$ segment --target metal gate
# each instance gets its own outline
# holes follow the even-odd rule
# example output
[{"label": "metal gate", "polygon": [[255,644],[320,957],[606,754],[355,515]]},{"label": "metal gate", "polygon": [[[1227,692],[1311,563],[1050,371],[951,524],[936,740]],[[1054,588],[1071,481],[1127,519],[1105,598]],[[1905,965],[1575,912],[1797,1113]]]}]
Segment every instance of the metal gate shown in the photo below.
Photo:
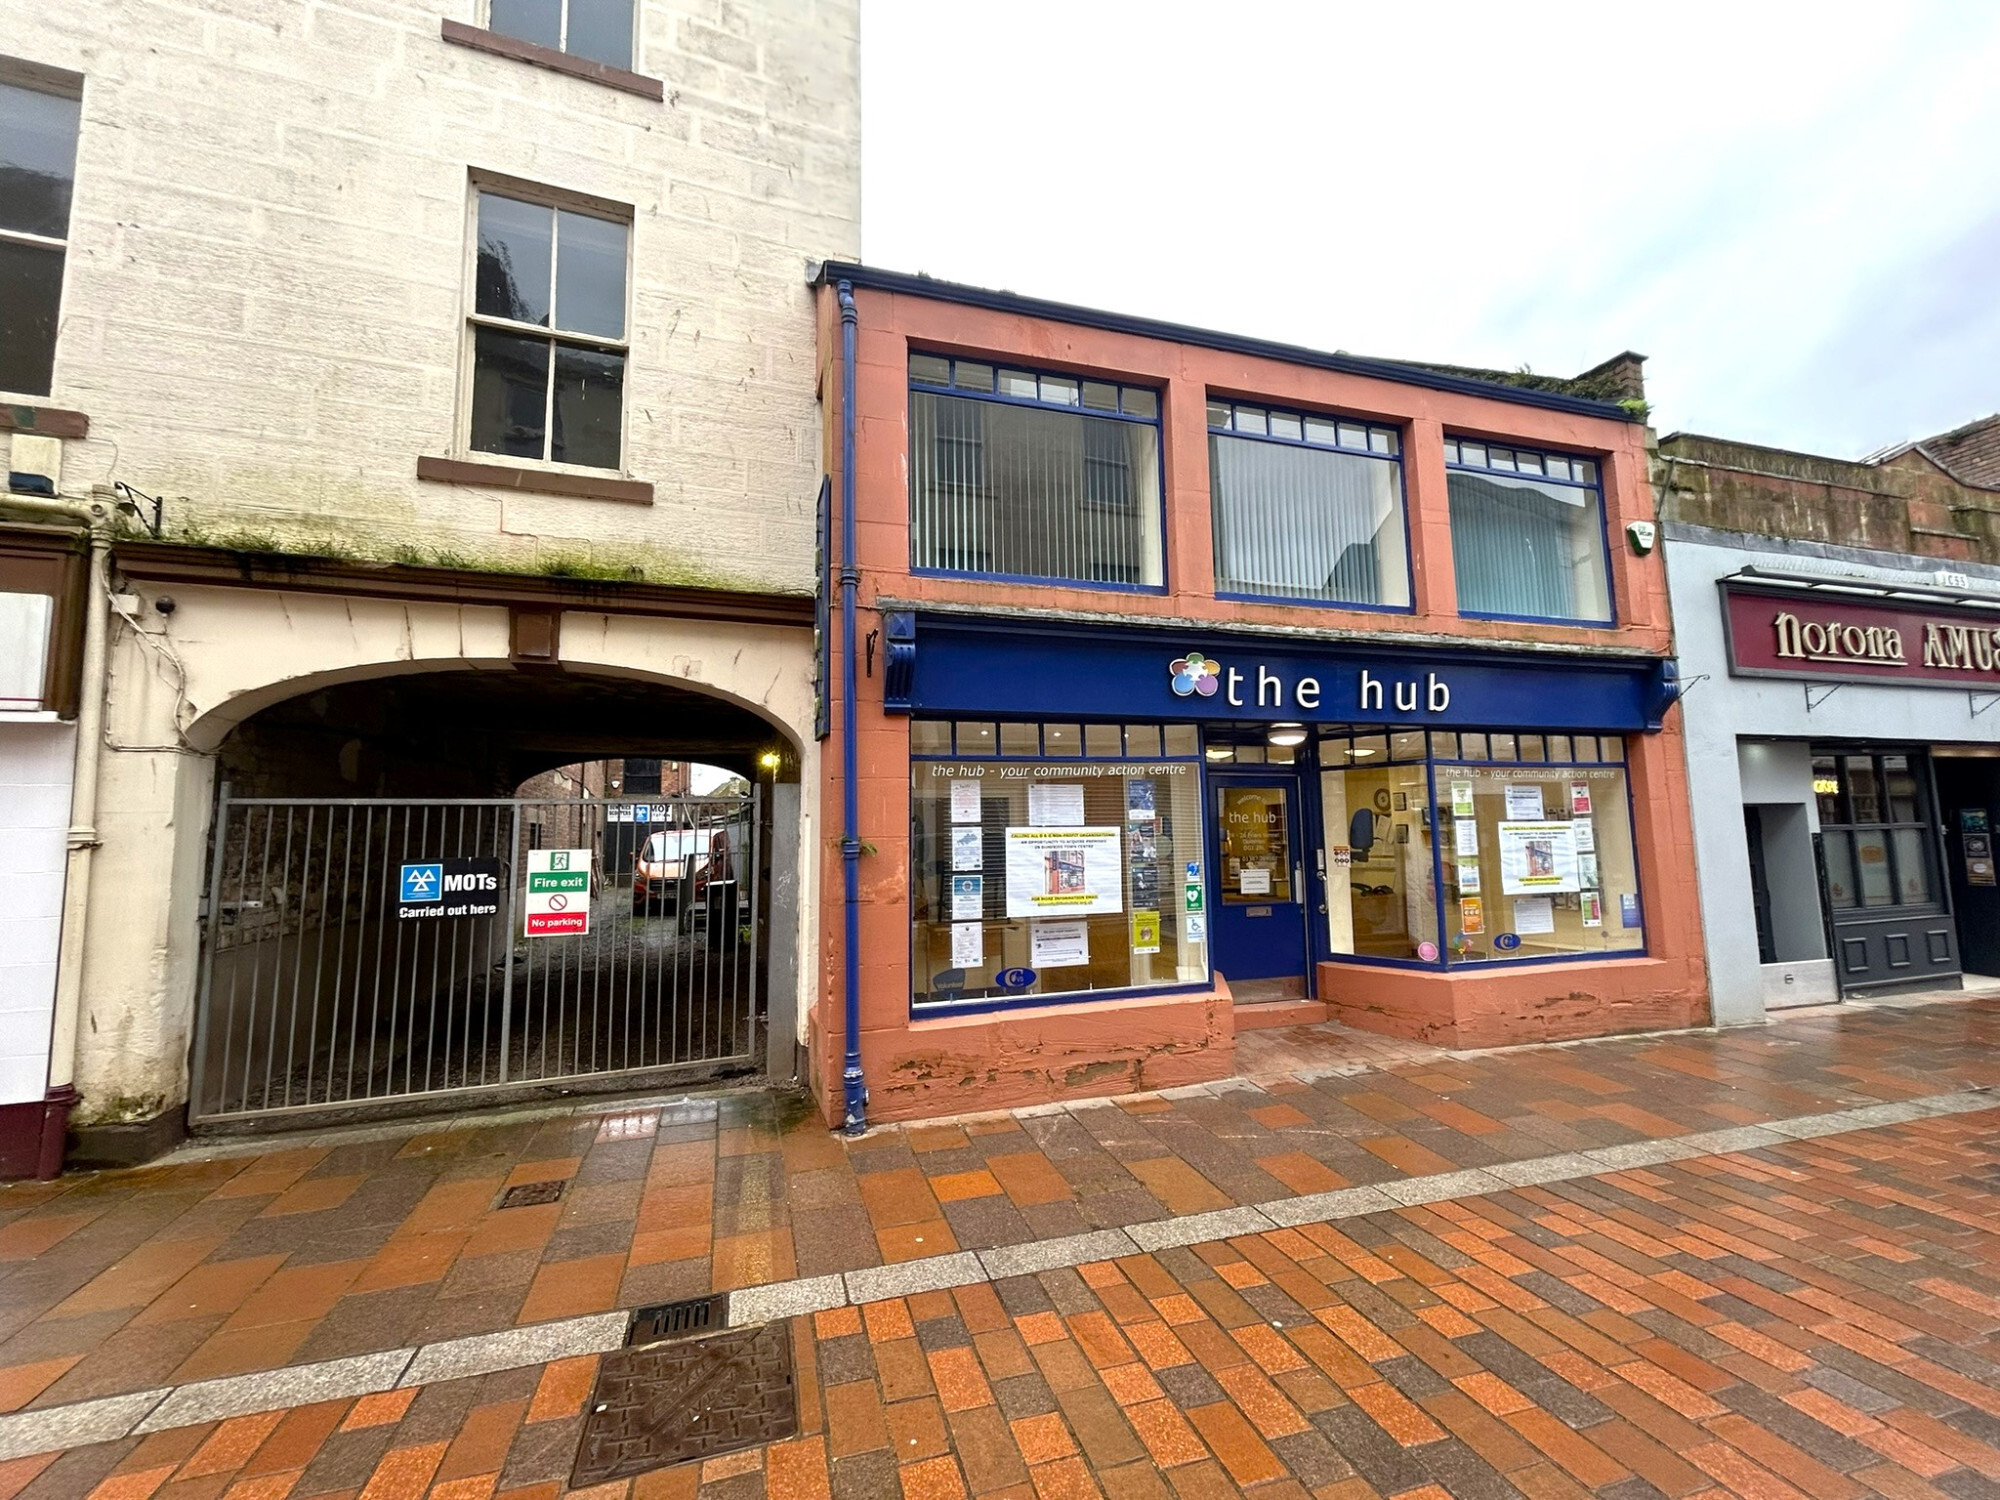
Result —
[{"label": "metal gate", "polygon": [[633,800],[235,798],[224,785],[215,821],[191,1074],[191,1121],[204,1122],[337,1110],[588,1080],[628,1086],[754,1071],[764,1004],[759,986],[761,797]]}]

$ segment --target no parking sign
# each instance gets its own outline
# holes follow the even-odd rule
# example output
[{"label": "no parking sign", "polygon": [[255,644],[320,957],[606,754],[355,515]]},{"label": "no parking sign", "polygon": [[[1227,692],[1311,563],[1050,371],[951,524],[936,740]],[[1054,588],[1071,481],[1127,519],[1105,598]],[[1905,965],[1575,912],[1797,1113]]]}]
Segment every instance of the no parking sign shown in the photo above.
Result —
[{"label": "no parking sign", "polygon": [[544,849],[528,851],[525,936],[584,935],[589,931],[591,849]]}]

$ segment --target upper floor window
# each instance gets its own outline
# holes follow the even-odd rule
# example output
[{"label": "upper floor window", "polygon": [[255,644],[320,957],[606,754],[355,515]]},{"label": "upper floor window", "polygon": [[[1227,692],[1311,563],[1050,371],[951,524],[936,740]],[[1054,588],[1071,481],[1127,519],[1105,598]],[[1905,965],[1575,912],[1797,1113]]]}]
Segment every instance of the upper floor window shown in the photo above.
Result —
[{"label": "upper floor window", "polygon": [[35,396],[50,395],[79,131],[81,79],[75,75],[0,58],[0,391]]},{"label": "upper floor window", "polygon": [[482,190],[477,195],[477,242],[474,305],[470,318],[471,367],[469,444],[474,451],[615,470],[622,464],[623,392],[627,347],[628,223],[594,212]]},{"label": "upper floor window", "polygon": [[1462,615],[1599,624],[1612,621],[1605,529],[1598,466],[1594,460],[1494,445],[1468,438],[1446,438],[1445,451],[1458,610]]},{"label": "upper floor window", "polygon": [[489,25],[490,31],[621,69],[631,69],[633,53],[633,0],[490,0]]},{"label": "upper floor window", "polygon": [[925,354],[913,354],[908,365],[911,385],[911,562],[914,569],[1139,589],[1163,586],[1159,403],[1155,390]]},{"label": "upper floor window", "polygon": [[1319,415],[1273,410],[1257,405],[1210,400],[1208,414],[1216,588],[1222,595],[1407,609],[1410,593],[1398,432],[1393,428]]}]

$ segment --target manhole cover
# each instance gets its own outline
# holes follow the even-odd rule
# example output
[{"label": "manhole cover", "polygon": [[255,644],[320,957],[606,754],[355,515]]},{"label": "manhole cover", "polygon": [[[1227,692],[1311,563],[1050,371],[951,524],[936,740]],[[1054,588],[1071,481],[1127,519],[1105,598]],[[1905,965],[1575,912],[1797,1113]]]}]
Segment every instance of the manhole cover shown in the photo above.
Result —
[{"label": "manhole cover", "polygon": [[798,1429],[790,1332],[785,1322],[698,1339],[616,1351],[603,1358],[571,1481],[579,1489],[791,1437]]},{"label": "manhole cover", "polygon": [[727,1293],[641,1308],[634,1312],[626,1342],[628,1346],[652,1344],[667,1339],[690,1337],[719,1329],[723,1322],[727,1301]]},{"label": "manhole cover", "polygon": [[566,1186],[566,1179],[515,1185],[505,1190],[499,1199],[497,1207],[503,1209],[552,1203],[559,1200]]}]

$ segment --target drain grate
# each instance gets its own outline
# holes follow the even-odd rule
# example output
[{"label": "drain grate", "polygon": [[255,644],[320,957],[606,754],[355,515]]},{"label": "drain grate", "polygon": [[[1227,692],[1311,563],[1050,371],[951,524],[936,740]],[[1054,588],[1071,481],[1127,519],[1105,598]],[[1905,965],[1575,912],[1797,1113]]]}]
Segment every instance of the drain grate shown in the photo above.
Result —
[{"label": "drain grate", "polygon": [[693,1336],[719,1331],[726,1321],[727,1294],[690,1299],[635,1310],[626,1341],[628,1347],[644,1346],[666,1340]]},{"label": "drain grate", "polygon": [[799,1429],[789,1326],[782,1322],[751,1329],[727,1331],[705,1338],[619,1350],[603,1357],[570,1484],[580,1489],[791,1437]]},{"label": "drain grate", "polygon": [[554,1180],[516,1185],[505,1190],[498,1200],[497,1207],[503,1209],[552,1203],[560,1199],[567,1184],[566,1180]]}]

